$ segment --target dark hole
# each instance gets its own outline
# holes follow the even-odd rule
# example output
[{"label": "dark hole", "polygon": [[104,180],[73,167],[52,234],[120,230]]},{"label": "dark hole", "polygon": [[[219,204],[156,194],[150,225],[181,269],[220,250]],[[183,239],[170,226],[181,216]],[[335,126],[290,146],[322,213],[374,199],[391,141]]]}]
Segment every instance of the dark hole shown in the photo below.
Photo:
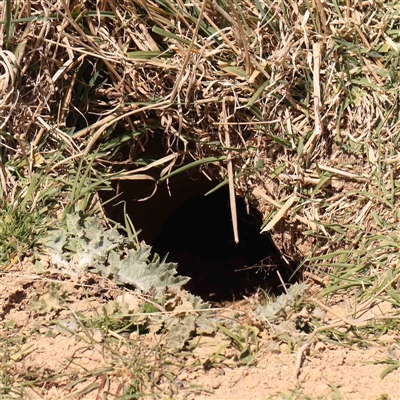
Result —
[{"label": "dark hole", "polygon": [[[228,188],[224,187],[207,196],[203,195],[216,186],[217,182],[206,179],[201,173],[192,170],[188,173],[171,179],[168,185],[159,185],[155,195],[148,200],[142,202],[135,200],[148,196],[154,188],[146,182],[123,182],[118,189],[121,194],[116,202],[125,201],[126,209],[136,229],[141,231],[138,238],[153,246],[153,251],[163,257],[168,256],[167,261],[178,262],[178,273],[192,278],[186,287],[192,293],[205,299],[217,302],[237,300],[253,293],[260,288],[278,295],[284,291],[278,272],[285,283],[289,282],[294,268],[283,259],[273,244],[268,234],[259,234],[263,216],[255,209],[247,207],[243,198],[236,196],[239,237],[239,244],[234,243]],[[123,206],[110,203],[106,207],[106,214],[124,225]],[[107,200],[108,194],[102,194],[103,200]]]},{"label": "dark hole", "polygon": [[234,240],[228,190],[223,188],[207,196],[200,194],[193,197],[187,201],[169,216],[163,225],[161,233],[153,243],[153,250],[161,256],[168,255],[167,260],[178,263],[178,273],[192,278],[185,287],[192,293],[200,296],[205,300],[224,301],[236,300],[253,293],[259,288],[279,294],[282,290],[281,284],[276,271],[280,271],[281,277],[288,282],[290,275],[290,268],[281,257],[267,234],[260,234],[261,216],[257,210],[251,208],[248,213],[244,198],[236,197],[239,239],[238,245]]}]

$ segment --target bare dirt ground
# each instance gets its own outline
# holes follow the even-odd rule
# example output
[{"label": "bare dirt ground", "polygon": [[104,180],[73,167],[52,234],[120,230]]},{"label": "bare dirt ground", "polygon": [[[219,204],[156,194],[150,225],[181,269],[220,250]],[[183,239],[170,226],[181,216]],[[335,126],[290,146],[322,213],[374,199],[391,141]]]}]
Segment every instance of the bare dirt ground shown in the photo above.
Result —
[{"label": "bare dirt ground", "polygon": [[134,332],[127,336],[109,321],[107,329],[109,339],[105,339],[104,320],[96,327],[96,322],[107,304],[121,294],[122,290],[109,281],[93,275],[77,278],[66,277],[56,274],[36,275],[30,266],[2,273],[0,280],[0,352],[2,363],[0,370],[0,399],[100,399],[139,398],[147,392],[150,398],[177,399],[302,399],[308,396],[314,399],[400,399],[400,375],[396,369],[381,379],[381,374],[390,364],[400,361],[400,333],[388,333],[367,344],[357,343],[350,347],[340,347],[320,342],[315,344],[304,357],[299,376],[295,377],[299,353],[291,351],[286,343],[273,343],[265,330],[258,334],[259,350],[255,355],[255,362],[248,366],[235,364],[229,356],[229,349],[225,351],[226,361],[211,364],[209,355],[225,340],[218,335],[209,341],[209,346],[200,347],[191,352],[173,355],[164,351],[162,337],[154,334],[139,335]]}]

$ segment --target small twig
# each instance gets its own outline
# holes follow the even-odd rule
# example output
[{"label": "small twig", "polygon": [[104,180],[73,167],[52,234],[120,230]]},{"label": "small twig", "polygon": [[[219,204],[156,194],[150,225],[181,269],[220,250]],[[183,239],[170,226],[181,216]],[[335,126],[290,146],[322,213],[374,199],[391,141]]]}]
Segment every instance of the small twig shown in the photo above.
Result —
[{"label": "small twig", "polygon": [[320,307],[345,323],[351,326],[352,325],[355,323],[346,318],[341,316],[337,313],[331,308],[327,306],[315,298],[312,298],[311,301],[315,303]]},{"label": "small twig", "polygon": [[[232,219],[232,224],[234,236],[235,243],[239,244],[239,239],[237,217],[237,212],[235,191],[234,184],[234,177],[233,170],[232,157],[230,149],[230,140],[229,129],[227,125],[224,125],[225,131],[225,145],[227,149],[227,161],[228,181],[230,202],[230,206]],[[227,119],[226,114],[225,98],[222,103],[223,107],[222,116],[225,123]]]},{"label": "small twig", "polygon": [[316,143],[318,137],[320,137],[322,132],[321,113],[320,115],[321,103],[320,74],[321,49],[319,43],[314,43],[313,48],[313,86],[314,96],[313,94],[314,102],[314,130],[311,136],[305,145],[303,151],[303,155],[308,159]]},{"label": "small twig", "polygon": [[295,367],[295,378],[298,379],[299,373],[300,375],[302,365],[304,360],[304,353],[309,347],[313,342],[313,340],[309,340],[308,342],[301,346],[297,353]]},{"label": "small twig", "polygon": [[291,207],[294,202],[298,200],[298,198],[295,194],[289,197],[289,198],[276,214],[268,224],[262,229],[262,233],[270,230],[286,215],[288,211]]},{"label": "small twig", "polygon": [[288,294],[288,293],[285,283],[282,278],[280,273],[279,270],[276,270],[276,272],[283,287],[286,294]]},{"label": "small twig", "polygon": [[304,276],[308,277],[316,282],[321,285],[325,287],[327,286],[327,283],[326,278],[322,278],[308,271],[304,271],[303,274]]}]

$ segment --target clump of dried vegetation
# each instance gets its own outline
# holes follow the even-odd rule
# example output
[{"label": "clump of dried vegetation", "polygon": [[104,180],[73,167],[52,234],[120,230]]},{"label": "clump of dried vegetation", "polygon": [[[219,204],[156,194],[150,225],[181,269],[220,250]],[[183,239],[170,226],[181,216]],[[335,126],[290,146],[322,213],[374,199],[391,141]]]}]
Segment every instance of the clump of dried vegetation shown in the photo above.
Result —
[{"label": "clump of dried vegetation", "polygon": [[[321,285],[321,295],[346,292],[354,294],[354,318],[360,317],[356,304],[360,302],[362,311],[384,299],[399,307],[400,276],[399,255],[400,239],[399,190],[400,66],[400,5],[395,1],[325,1],[259,0],[238,2],[234,0],[165,0],[85,1],[3,2],[1,6],[0,47],[0,201],[3,206],[0,215],[9,224],[7,229],[0,228],[1,247],[5,264],[28,249],[26,244],[52,223],[54,216],[64,218],[72,211],[86,212],[98,203],[95,191],[107,188],[112,180],[147,179],[157,186],[174,174],[193,166],[230,184],[262,211],[265,218],[263,229],[269,231],[281,252],[300,264],[300,268]],[[136,161],[151,137],[163,143],[166,152],[157,161]],[[21,227],[20,214],[36,215],[37,227],[13,236],[13,225]]]},{"label": "clump of dried vegetation", "polygon": [[[237,190],[250,196],[265,215],[265,224],[283,253],[312,267],[316,275],[327,274],[331,277],[330,291],[354,286],[364,292],[390,289],[398,277],[398,160],[397,147],[399,120],[399,7],[395,2],[342,4],[337,2],[260,1],[239,3],[228,0],[203,2],[157,1],[131,1],[123,2],[37,2],[3,3],[1,33],[1,197],[15,199],[20,179],[31,181],[37,174],[47,173],[59,186],[64,184],[74,162],[83,159],[92,171],[101,171],[102,183],[111,179],[134,179],[165,180],[183,164],[193,162],[223,179],[230,177]],[[153,135],[166,145],[165,155],[151,165],[137,165],[134,160]],[[92,172],[91,181],[100,182],[99,172]]]}]

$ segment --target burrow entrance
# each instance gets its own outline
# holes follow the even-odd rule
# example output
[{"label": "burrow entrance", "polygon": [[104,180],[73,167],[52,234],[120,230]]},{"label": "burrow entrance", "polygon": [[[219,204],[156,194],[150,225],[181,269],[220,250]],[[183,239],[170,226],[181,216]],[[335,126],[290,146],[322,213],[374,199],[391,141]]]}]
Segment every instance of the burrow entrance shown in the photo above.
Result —
[{"label": "burrow entrance", "polygon": [[[256,209],[248,206],[243,198],[236,197],[239,235],[240,241],[237,245],[234,241],[229,201],[229,192],[226,186],[221,188],[206,196],[204,195],[214,188],[218,182],[211,181],[198,171],[192,170],[171,179],[168,184],[159,185],[157,192],[148,200],[142,202],[136,201],[151,193],[153,186],[147,181],[121,182],[118,188],[119,193],[118,202],[125,201],[126,210],[139,234],[140,239],[153,246],[153,251],[162,257],[168,256],[167,261],[178,262],[178,273],[192,278],[186,287],[192,294],[201,296],[205,300],[218,302],[238,300],[253,293],[260,288],[278,295],[284,291],[281,280],[288,283],[294,269],[282,258],[267,234],[260,234],[260,227],[262,223],[262,216]],[[107,214],[116,221],[123,223],[123,207],[109,204],[105,206]]]}]

